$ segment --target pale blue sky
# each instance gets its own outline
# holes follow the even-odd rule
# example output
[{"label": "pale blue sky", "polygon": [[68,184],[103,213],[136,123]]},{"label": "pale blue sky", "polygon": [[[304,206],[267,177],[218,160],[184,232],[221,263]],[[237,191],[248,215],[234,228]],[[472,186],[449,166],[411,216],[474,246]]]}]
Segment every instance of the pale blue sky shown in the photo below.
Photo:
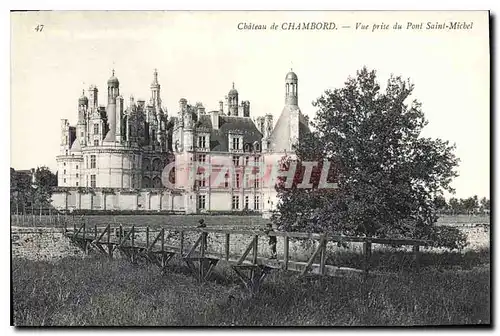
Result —
[{"label": "pale blue sky", "polygon": [[[391,73],[410,78],[415,85],[414,98],[420,100],[429,123],[423,135],[449,140],[457,145],[456,155],[461,159],[459,171],[461,175],[454,183],[459,198],[474,195],[489,196],[490,151],[488,18],[486,12],[355,12],[66,12],[12,13],[11,152],[11,166],[19,170],[45,164],[55,171],[60,139],[60,118],[67,118],[75,124],[77,115],[77,101],[82,89],[94,84],[98,86],[100,103],[105,104],[106,82],[113,66],[120,81],[120,90],[126,101],[131,94],[138,98],[149,99],[153,69],[158,68],[163,102],[171,116],[176,113],[179,99],[183,96],[192,103],[200,101],[210,110],[216,108],[234,81],[242,100],[250,100],[252,117],[272,113],[276,120],[284,104],[284,77],[292,65],[299,78],[299,104],[304,114],[313,117],[315,111],[311,104],[325,89],[342,86],[345,80],[364,65],[377,70],[380,81],[384,83]],[[451,20],[474,22],[473,29],[466,31],[396,31],[370,32],[341,29],[337,31],[239,31],[236,26],[241,22],[270,25],[274,22],[334,21],[341,25],[355,26],[356,22],[372,23],[441,22]],[[37,23],[46,25],[41,33],[33,31]]]}]

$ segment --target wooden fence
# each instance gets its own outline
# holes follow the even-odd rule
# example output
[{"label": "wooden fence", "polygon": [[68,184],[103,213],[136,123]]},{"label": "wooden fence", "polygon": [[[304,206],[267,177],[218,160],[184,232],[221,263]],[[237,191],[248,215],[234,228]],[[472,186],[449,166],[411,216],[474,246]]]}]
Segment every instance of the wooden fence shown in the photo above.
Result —
[{"label": "wooden fence", "polygon": [[12,226],[27,227],[63,227],[67,226],[72,225],[73,222],[78,223],[82,223],[84,219],[80,216],[76,216],[68,214],[55,213],[51,214],[10,214],[10,222]]},{"label": "wooden fence", "polygon": [[[416,272],[420,271],[420,247],[428,245],[428,241],[408,239],[391,239],[368,237],[354,237],[312,233],[292,232],[269,232],[254,230],[235,230],[204,228],[171,227],[163,228],[135,227],[126,228],[109,224],[105,227],[90,226],[85,223],[79,225],[73,220],[73,228],[64,227],[64,234],[77,244],[87,253],[92,249],[112,258],[115,251],[119,251],[133,262],[141,260],[156,264],[164,272],[169,261],[176,253],[185,261],[190,270],[202,281],[207,280],[216,264],[222,260],[228,263],[249,290],[256,291],[269,272],[273,270],[281,270],[297,272],[302,275],[309,274],[316,274],[326,276],[335,276],[347,273],[355,273],[368,275],[370,268],[370,261],[372,254],[372,244],[378,244],[394,246],[412,246],[414,263]],[[363,244],[363,269],[348,268],[327,264],[327,242],[355,242]],[[290,239],[309,240],[315,242],[315,247],[305,261],[294,260],[289,254]],[[259,240],[267,238],[273,236],[283,241],[284,250],[282,258],[273,259],[268,257],[259,250]],[[242,252],[231,248],[231,239],[236,235],[248,237],[248,242]],[[212,247],[207,242],[208,235],[224,235],[223,251]],[[166,232],[174,232],[179,238],[173,243],[167,241]],[[190,244],[186,239],[188,235],[194,238]]]}]

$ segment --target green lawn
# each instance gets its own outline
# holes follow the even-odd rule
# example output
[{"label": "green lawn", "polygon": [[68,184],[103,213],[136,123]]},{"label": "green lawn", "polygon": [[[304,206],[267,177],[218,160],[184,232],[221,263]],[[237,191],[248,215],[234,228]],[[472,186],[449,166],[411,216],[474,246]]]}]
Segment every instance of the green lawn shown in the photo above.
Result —
[{"label": "green lawn", "polygon": [[303,326],[307,325],[346,326],[380,325],[389,326],[468,324],[490,324],[490,266],[473,267],[468,270],[446,270],[430,267],[419,274],[402,272],[390,273],[368,278],[299,277],[279,271],[268,278],[260,293],[252,297],[240,288],[231,270],[223,264],[217,268],[212,281],[200,284],[179,264],[170,268],[165,275],[161,276],[157,267],[149,265],[133,265],[124,260],[93,257],[83,259],[69,257],[54,263],[14,259],[12,267],[14,324],[18,326],[62,325],[83,326],[232,326]]}]

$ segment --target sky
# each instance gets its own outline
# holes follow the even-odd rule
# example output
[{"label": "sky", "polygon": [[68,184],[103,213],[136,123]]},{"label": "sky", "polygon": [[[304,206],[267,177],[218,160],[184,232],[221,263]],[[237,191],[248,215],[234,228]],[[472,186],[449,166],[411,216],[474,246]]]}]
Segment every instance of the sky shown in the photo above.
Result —
[{"label": "sky", "polygon": [[[347,78],[364,66],[375,70],[382,85],[391,74],[410,78],[415,87],[412,98],[419,99],[429,124],[421,135],[446,140],[456,144],[456,155],[460,158],[459,175],[453,183],[457,197],[490,196],[490,113],[488,12],[302,12],[298,11],[280,12],[171,12],[124,11],[118,12],[52,12],[11,13],[11,168],[22,169],[45,165],[55,171],[60,139],[60,119],[68,119],[72,124],[76,123],[78,98],[92,83],[98,87],[100,104],[105,104],[106,84],[113,68],[120,82],[120,92],[127,103],[130,96],[149,100],[154,68],[158,69],[162,101],[170,116],[177,113],[179,99],[184,97],[191,103],[202,102],[208,110],[216,110],[234,81],[240,100],[250,100],[252,118],[271,113],[276,121],[284,105],[284,77],[291,67],[299,79],[299,105],[303,113],[313,119],[315,110],[311,103],[327,89],[341,87]],[[289,22],[335,22],[338,30],[270,30],[274,22],[279,26]],[[451,21],[473,23],[472,28],[465,30],[445,30],[405,29],[409,23],[446,23]],[[239,23],[266,25],[267,30],[238,30]],[[374,24],[394,26],[397,21],[404,29],[370,30]],[[361,24],[371,26],[368,30],[355,29]],[[35,27],[43,24],[43,29],[36,32]]]}]

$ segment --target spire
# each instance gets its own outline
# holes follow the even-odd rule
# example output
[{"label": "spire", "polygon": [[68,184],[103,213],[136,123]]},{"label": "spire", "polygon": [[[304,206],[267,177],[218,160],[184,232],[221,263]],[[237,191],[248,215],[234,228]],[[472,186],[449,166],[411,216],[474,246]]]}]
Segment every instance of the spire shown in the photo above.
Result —
[{"label": "spire", "polygon": [[153,81],[151,85],[152,86],[157,86],[159,85],[158,78],[158,72],[156,68],[154,70],[154,76]]}]

